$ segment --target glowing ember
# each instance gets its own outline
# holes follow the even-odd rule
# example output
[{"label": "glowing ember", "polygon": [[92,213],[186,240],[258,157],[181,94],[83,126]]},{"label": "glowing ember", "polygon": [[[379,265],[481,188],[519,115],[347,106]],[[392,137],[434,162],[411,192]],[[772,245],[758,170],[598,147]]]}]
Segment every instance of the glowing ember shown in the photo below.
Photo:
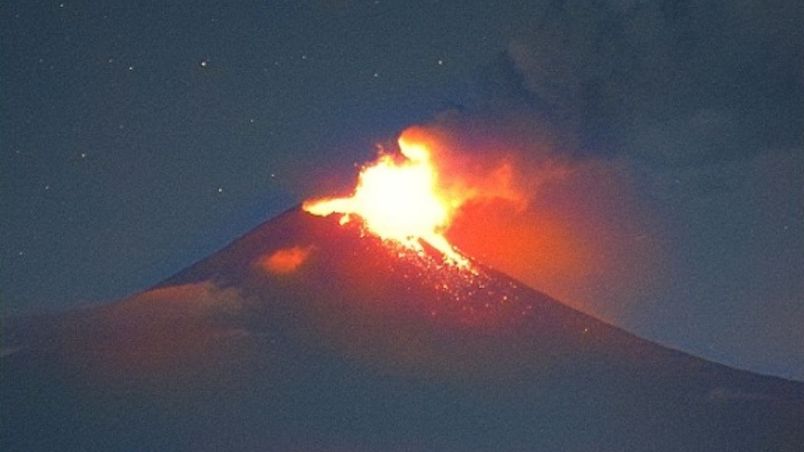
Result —
[{"label": "glowing ember", "polygon": [[286,274],[291,273],[298,269],[305,261],[310,254],[311,248],[294,246],[289,248],[280,249],[269,255],[261,259],[258,264],[260,267],[269,272],[277,274]]},{"label": "glowing ember", "polygon": [[377,160],[361,169],[356,189],[350,197],[324,199],[305,202],[303,209],[312,214],[322,216],[338,213],[343,215],[340,220],[341,225],[351,222],[351,214],[362,218],[368,230],[385,240],[392,240],[420,254],[424,252],[422,241],[442,253],[446,262],[461,267],[467,267],[470,263],[452,247],[443,234],[450,223],[455,205],[438,192],[438,174],[427,145],[402,136],[398,141],[399,148],[404,159],[400,160],[389,154],[381,154]]}]

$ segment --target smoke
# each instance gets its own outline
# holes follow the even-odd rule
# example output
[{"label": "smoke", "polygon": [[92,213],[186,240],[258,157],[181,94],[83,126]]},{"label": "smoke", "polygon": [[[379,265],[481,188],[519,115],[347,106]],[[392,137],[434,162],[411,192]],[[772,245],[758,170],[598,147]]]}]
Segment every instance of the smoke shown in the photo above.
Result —
[{"label": "smoke", "polygon": [[618,320],[647,287],[662,284],[660,277],[645,284],[650,274],[655,275],[661,244],[652,227],[653,215],[635,195],[629,163],[622,159],[580,158],[561,148],[549,133],[550,129],[530,116],[515,112],[490,119],[482,115],[452,111],[440,115],[434,123],[407,130],[402,134],[426,137],[436,159],[442,188],[460,205],[448,233],[450,240],[464,252],[569,304],[608,320]]},{"label": "smoke", "polygon": [[[679,1],[559,1],[546,4],[541,20],[516,36],[505,53],[485,68],[459,107],[443,113],[424,128],[442,143],[441,163],[449,183],[467,195],[448,236],[464,251],[580,309],[648,336],[727,363],[799,378],[804,377],[804,356],[793,324],[801,325],[804,264],[804,195],[800,177],[804,169],[804,7],[793,1]],[[774,350],[771,363],[766,351]]]},{"label": "smoke", "polygon": [[140,312],[150,316],[150,309],[157,308],[166,313],[172,313],[174,310],[181,315],[191,315],[201,318],[210,318],[236,315],[243,308],[244,300],[236,288],[221,288],[209,280],[196,283],[159,287],[137,294],[123,300],[113,312],[120,311],[126,313],[120,318],[129,318],[134,314]]},{"label": "smoke", "polygon": [[681,166],[740,158],[772,148],[801,147],[804,37],[800,24],[804,21],[804,10],[799,2],[702,2],[586,2],[568,1],[554,3],[544,11],[544,20],[514,41],[506,53],[530,100],[550,122],[552,127],[576,152],[599,154],[625,154],[653,164]]}]

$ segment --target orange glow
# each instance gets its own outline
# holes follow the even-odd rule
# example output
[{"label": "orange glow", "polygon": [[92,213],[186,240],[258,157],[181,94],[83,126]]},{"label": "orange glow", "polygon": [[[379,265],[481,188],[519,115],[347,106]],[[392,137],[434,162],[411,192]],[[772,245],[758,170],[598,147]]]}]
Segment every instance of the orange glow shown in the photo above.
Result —
[{"label": "orange glow", "polygon": [[635,305],[645,299],[645,294],[658,292],[665,283],[662,273],[663,242],[650,212],[639,204],[628,176],[629,172],[610,161],[602,162],[573,162],[571,167],[547,167],[539,171],[530,171],[539,182],[532,191],[532,199],[522,209],[516,203],[482,199],[464,203],[447,235],[450,241],[475,258],[575,308],[612,323],[623,322]]},{"label": "orange glow", "polygon": [[468,267],[469,261],[453,248],[442,233],[450,226],[455,209],[461,204],[460,199],[451,199],[439,186],[438,169],[432,158],[431,148],[424,138],[408,132],[398,139],[401,158],[384,152],[373,162],[363,167],[359,175],[356,188],[350,197],[340,198],[328,198],[306,202],[303,206],[304,210],[314,215],[325,216],[335,213],[343,214],[339,221],[342,225],[351,221],[353,214],[362,218],[367,229],[384,240],[394,241],[420,254],[424,252],[423,241],[444,255],[445,262],[461,267]]},{"label": "orange glow", "polygon": [[310,252],[310,248],[304,248],[296,246],[296,247],[287,248],[278,250],[268,256],[261,259],[259,263],[260,267],[269,272],[279,274],[286,274],[295,271],[307,258]]}]

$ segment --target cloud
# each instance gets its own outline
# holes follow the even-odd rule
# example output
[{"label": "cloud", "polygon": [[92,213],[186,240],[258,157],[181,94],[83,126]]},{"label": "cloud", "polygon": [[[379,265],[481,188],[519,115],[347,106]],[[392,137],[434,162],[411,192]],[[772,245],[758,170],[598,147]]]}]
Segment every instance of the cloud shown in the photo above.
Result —
[{"label": "cloud", "polygon": [[236,314],[242,308],[244,301],[235,287],[221,288],[211,281],[202,281],[196,283],[159,287],[140,293],[121,301],[110,310],[116,316],[124,317],[141,313],[153,317],[155,310],[161,315],[169,316],[174,312],[195,317],[207,317],[217,314]]},{"label": "cloud", "polygon": [[71,334],[65,342],[66,355],[76,362],[86,364],[86,371],[97,374],[117,377],[138,375],[167,376],[183,372],[229,344],[242,340],[250,332],[244,327],[243,312],[247,301],[236,288],[221,288],[209,280],[194,283],[154,288],[91,312],[70,328]]}]

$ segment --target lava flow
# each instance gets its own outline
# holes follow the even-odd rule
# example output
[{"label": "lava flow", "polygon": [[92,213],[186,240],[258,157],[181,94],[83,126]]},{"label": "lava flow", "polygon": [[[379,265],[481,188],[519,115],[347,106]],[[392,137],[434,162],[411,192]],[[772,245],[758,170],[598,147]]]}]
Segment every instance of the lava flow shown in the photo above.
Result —
[{"label": "lava flow", "polygon": [[425,142],[404,134],[397,140],[401,156],[397,156],[387,153],[381,153],[378,158],[361,169],[356,187],[352,195],[348,197],[319,199],[305,202],[302,209],[312,214],[322,216],[338,213],[342,215],[340,221],[342,225],[352,221],[352,214],[361,218],[367,230],[385,240],[397,243],[422,255],[424,251],[422,241],[440,252],[446,263],[463,268],[469,268],[469,261],[452,246],[443,234],[449,226],[459,202],[453,201],[439,189],[438,171],[431,155],[431,150]]}]

